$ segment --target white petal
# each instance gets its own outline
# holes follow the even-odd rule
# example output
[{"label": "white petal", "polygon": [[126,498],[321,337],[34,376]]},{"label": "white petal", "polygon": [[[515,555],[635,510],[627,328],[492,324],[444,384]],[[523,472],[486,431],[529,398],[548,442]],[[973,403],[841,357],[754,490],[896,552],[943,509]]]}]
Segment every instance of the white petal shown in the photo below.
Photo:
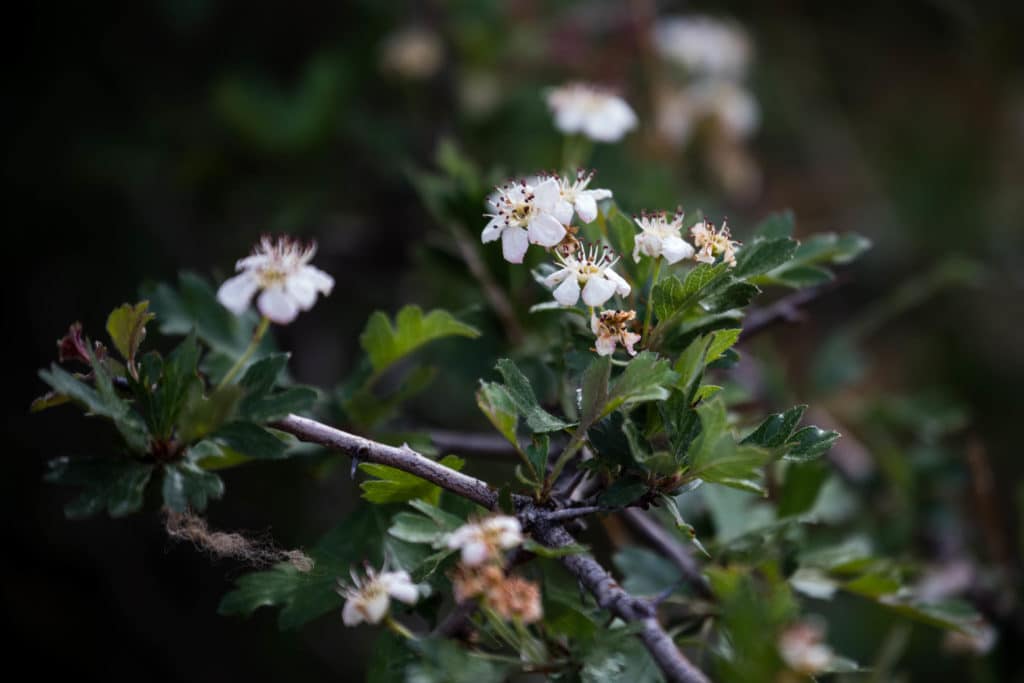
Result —
[{"label": "white petal", "polygon": [[517,264],[522,263],[526,252],[529,245],[528,234],[526,230],[522,228],[514,226],[507,226],[502,233],[502,242],[503,256],[508,262]]},{"label": "white petal", "polygon": [[598,322],[599,322],[597,315],[592,315],[590,321],[590,327],[593,334],[597,335],[599,334],[598,330],[599,330]]},{"label": "white petal", "polygon": [[593,197],[582,192],[576,199],[575,206],[576,211],[579,217],[583,222],[588,223],[592,222],[597,217],[597,207],[596,202]]},{"label": "white petal", "polygon": [[630,295],[631,288],[628,282],[617,273],[609,268],[604,271],[604,276],[615,284],[617,294],[624,297]]},{"label": "white petal", "polygon": [[355,626],[364,621],[363,615],[359,610],[357,606],[357,598],[349,598],[345,603],[342,614],[343,621],[346,626]]},{"label": "white petal", "polygon": [[615,294],[616,286],[613,281],[600,277],[595,276],[589,278],[583,289],[582,296],[584,303],[590,306],[598,306],[602,305]]},{"label": "white petal", "polygon": [[553,178],[548,178],[534,187],[533,186],[534,204],[540,211],[547,212],[554,212],[555,206],[560,199],[560,187],[558,182]]},{"label": "white petal", "polygon": [[597,336],[595,343],[595,348],[598,354],[602,356],[608,356],[614,353],[616,346],[616,341],[614,337],[608,336]]},{"label": "white petal", "polygon": [[574,133],[579,132],[584,126],[583,113],[580,107],[570,104],[567,106],[563,105],[556,110],[555,115],[555,124],[558,129],[564,133]]},{"label": "white petal", "polygon": [[481,239],[483,243],[488,243],[496,240],[500,237],[505,226],[504,220],[501,218],[496,216],[490,220],[481,233]]},{"label": "white petal", "polygon": [[694,248],[680,237],[672,235],[666,237],[662,239],[661,248],[662,254],[669,264],[674,264],[681,260],[691,257],[694,252]]},{"label": "white petal", "polygon": [[557,245],[564,237],[566,233],[565,227],[551,213],[542,213],[533,218],[529,226],[529,241],[536,244],[546,247],[551,247]]},{"label": "white petal", "polygon": [[361,600],[357,603],[357,607],[363,615],[366,621],[371,624],[376,624],[380,622],[387,613],[390,605],[390,600],[387,592],[383,591],[372,592],[370,598]]},{"label": "white petal", "polygon": [[487,560],[488,556],[488,550],[487,545],[479,541],[475,541],[462,546],[461,557],[463,563],[468,566],[478,566]]},{"label": "white petal", "polygon": [[398,572],[389,572],[382,575],[380,579],[386,582],[388,594],[392,597],[407,604],[415,604],[419,597],[419,592],[408,573],[404,571]]},{"label": "white petal", "polygon": [[312,307],[316,300],[317,292],[315,285],[312,279],[305,277],[301,272],[288,278],[285,283],[286,293],[291,296],[302,310],[308,310]]},{"label": "white petal", "polygon": [[625,332],[622,339],[623,344],[626,348],[627,352],[633,357],[638,353],[636,351],[633,346],[641,340],[641,335],[636,333],[629,332]]},{"label": "white petal", "polygon": [[549,275],[543,280],[543,284],[549,288],[553,288],[564,280],[571,274],[574,272],[567,268],[563,268]]},{"label": "white petal", "polygon": [[662,247],[661,240],[657,235],[645,232],[637,235],[635,239],[634,259],[637,263],[639,259],[637,251],[645,255],[653,258],[661,255],[661,251]]},{"label": "white petal", "polygon": [[574,306],[578,301],[580,294],[580,287],[577,278],[574,276],[565,279],[563,283],[556,288],[553,293],[555,299],[564,306]]},{"label": "white petal", "polygon": [[288,324],[295,319],[299,311],[299,307],[293,297],[286,293],[282,287],[274,287],[263,291],[257,301],[258,308],[261,314],[278,324]]},{"label": "white petal", "polygon": [[225,281],[218,290],[217,295],[218,301],[235,315],[240,315],[246,311],[252,298],[259,286],[257,279],[253,274],[247,271]]},{"label": "white petal", "polygon": [[583,191],[581,194],[592,198],[597,201],[613,197],[612,191],[607,189],[593,189]]},{"label": "white petal", "polygon": [[555,207],[553,214],[558,221],[564,225],[571,224],[573,213],[573,206],[567,201],[563,200],[559,200]]},{"label": "white petal", "polygon": [[325,296],[330,295],[334,286],[334,279],[325,272],[316,267],[306,265],[300,272],[306,277],[311,280],[318,291]]}]

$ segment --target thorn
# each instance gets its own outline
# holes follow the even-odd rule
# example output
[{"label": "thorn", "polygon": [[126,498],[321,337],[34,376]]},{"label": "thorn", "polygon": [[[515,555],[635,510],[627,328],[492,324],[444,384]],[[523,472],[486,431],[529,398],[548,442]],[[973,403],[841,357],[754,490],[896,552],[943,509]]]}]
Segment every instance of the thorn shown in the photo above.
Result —
[{"label": "thorn", "polygon": [[350,478],[354,480],[356,475],[357,469],[362,460],[357,456],[352,456],[351,461]]}]

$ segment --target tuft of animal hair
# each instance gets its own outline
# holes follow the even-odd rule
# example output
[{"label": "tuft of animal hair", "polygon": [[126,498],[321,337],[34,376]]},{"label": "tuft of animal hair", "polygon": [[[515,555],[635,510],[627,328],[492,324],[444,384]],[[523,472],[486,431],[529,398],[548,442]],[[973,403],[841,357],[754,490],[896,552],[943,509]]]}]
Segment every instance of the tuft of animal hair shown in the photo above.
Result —
[{"label": "tuft of animal hair", "polygon": [[170,538],[180,541],[189,542],[198,549],[220,559],[235,559],[254,567],[266,567],[286,561],[299,572],[308,573],[314,568],[314,560],[300,550],[283,550],[275,546],[271,541],[251,538],[239,533],[210,530],[206,520],[190,511],[180,512],[169,509],[164,509],[165,530]]}]

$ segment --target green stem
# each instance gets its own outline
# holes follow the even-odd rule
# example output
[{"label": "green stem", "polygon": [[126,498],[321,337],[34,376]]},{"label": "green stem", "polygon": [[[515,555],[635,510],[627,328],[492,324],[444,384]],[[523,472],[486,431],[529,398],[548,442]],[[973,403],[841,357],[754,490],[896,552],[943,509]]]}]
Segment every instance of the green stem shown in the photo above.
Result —
[{"label": "green stem", "polygon": [[646,346],[649,346],[649,335],[652,318],[653,308],[653,300],[651,294],[659,278],[663,260],[661,256],[658,256],[655,261],[655,266],[652,278],[652,281],[648,298],[642,332],[642,338]]},{"label": "green stem", "polygon": [[567,464],[583,446],[585,439],[585,430],[578,429],[552,468],[550,476],[545,480],[545,484],[542,492],[541,499],[545,500],[550,493],[552,487]]},{"label": "green stem", "polygon": [[254,331],[249,345],[244,352],[224,376],[218,385],[218,389],[228,385],[234,378],[245,366],[256,350],[269,327],[270,321],[266,316],[263,316]]},{"label": "green stem", "polygon": [[389,614],[385,619],[384,623],[394,633],[405,639],[413,641],[417,640],[417,637],[407,628],[396,620]]}]

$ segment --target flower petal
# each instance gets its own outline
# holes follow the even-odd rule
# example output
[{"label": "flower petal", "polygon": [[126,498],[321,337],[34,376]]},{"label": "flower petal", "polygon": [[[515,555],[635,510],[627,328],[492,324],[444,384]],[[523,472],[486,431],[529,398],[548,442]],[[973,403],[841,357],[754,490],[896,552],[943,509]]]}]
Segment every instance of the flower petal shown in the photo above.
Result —
[{"label": "flower petal", "polygon": [[553,212],[557,203],[560,199],[560,184],[553,178],[548,178],[532,188],[534,206],[542,212]]},{"label": "flower petal", "polygon": [[574,306],[578,301],[580,294],[580,287],[576,276],[566,278],[554,291],[553,294],[556,301],[564,306]]},{"label": "flower petal", "polygon": [[261,314],[278,324],[287,324],[295,320],[300,308],[294,298],[285,292],[284,288],[278,286],[263,291],[257,301],[258,308]]},{"label": "flower petal", "polygon": [[583,289],[582,296],[584,303],[590,306],[598,306],[602,305],[610,299],[614,294],[616,290],[616,283],[603,277],[592,276],[588,279]]},{"label": "flower petal", "polygon": [[218,288],[217,299],[222,305],[236,315],[240,315],[246,311],[253,296],[259,287],[258,279],[250,272],[246,271],[227,280]]},{"label": "flower petal", "polygon": [[330,275],[316,267],[307,265],[300,270],[300,274],[309,279],[318,292],[326,296],[330,295],[334,286],[334,279]]},{"label": "flower petal", "polygon": [[478,566],[487,560],[489,553],[487,545],[481,541],[477,540],[463,545],[461,551],[461,558],[463,563],[468,566]]},{"label": "flower petal", "polygon": [[629,295],[631,290],[630,284],[616,272],[609,268],[604,271],[604,276],[615,284],[617,294],[624,297]]},{"label": "flower petal", "polygon": [[563,199],[558,201],[553,212],[553,214],[560,223],[564,225],[571,223],[573,214],[573,206],[567,201]]},{"label": "flower petal", "polygon": [[608,356],[614,353],[616,346],[616,341],[614,337],[610,336],[597,336],[595,343],[595,349],[600,356]]},{"label": "flower petal", "polygon": [[597,217],[597,207],[595,199],[587,193],[582,193],[576,198],[575,205],[576,213],[583,222],[588,223],[592,222]]},{"label": "flower petal", "polygon": [[484,243],[488,243],[497,240],[501,235],[505,227],[504,219],[496,216],[490,220],[481,233],[481,241]]},{"label": "flower petal", "polygon": [[546,247],[551,247],[556,245],[561,242],[566,233],[565,227],[556,217],[549,213],[541,213],[533,218],[529,226],[529,236],[530,242]]},{"label": "flower petal", "polygon": [[679,236],[669,235],[662,239],[661,250],[663,256],[669,264],[674,264],[681,260],[691,257],[694,253],[693,247]]},{"label": "flower petal", "polygon": [[528,234],[526,230],[520,227],[512,226],[507,226],[502,233],[502,242],[503,256],[508,262],[517,264],[522,263],[529,244]]},{"label": "flower petal", "polygon": [[358,598],[353,597],[347,600],[343,608],[342,615],[344,624],[349,627],[358,625],[364,621],[364,617],[357,604]]},{"label": "flower petal", "polygon": [[380,623],[388,611],[390,604],[390,599],[388,593],[382,590],[370,590],[368,595],[364,594],[361,600],[357,598],[357,606],[367,622],[371,624],[375,624]]},{"label": "flower petal", "polygon": [[574,272],[567,268],[563,268],[558,270],[544,278],[543,284],[549,288],[553,288],[567,278],[567,277]]},{"label": "flower petal", "polygon": [[297,304],[301,310],[305,311],[310,309],[316,301],[317,291],[313,280],[300,272],[288,278],[285,282],[285,288],[286,292]]}]

